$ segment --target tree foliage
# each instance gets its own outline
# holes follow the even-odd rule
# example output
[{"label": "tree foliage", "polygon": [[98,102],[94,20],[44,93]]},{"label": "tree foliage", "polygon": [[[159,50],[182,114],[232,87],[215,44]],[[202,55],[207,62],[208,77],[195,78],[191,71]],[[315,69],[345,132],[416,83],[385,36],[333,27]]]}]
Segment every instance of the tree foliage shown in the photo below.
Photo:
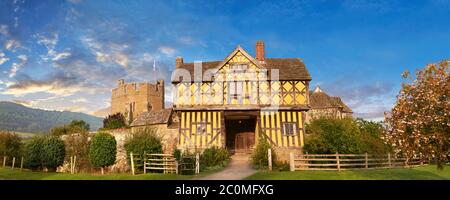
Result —
[{"label": "tree foliage", "polygon": [[306,129],[307,137],[305,143],[304,151],[310,153],[316,153],[331,154],[336,152],[341,153],[357,154],[361,153],[378,154],[385,154],[389,152],[389,146],[385,144],[381,137],[385,128],[381,122],[377,122],[367,121],[360,118],[356,119],[349,118],[339,119],[321,118],[312,121],[306,125]]},{"label": "tree foliage", "polygon": [[16,157],[16,158],[21,156],[22,144],[21,138],[17,134],[5,131],[0,131],[0,155],[1,157],[5,156],[12,157]]},{"label": "tree foliage", "polygon": [[103,168],[114,164],[116,159],[116,153],[117,151],[116,146],[116,142],[115,138],[111,134],[104,132],[98,132],[92,139],[89,151],[89,156],[91,164],[95,167],[101,167],[103,173]]},{"label": "tree foliage", "polygon": [[65,155],[65,147],[64,142],[60,139],[56,137],[52,136],[35,136],[26,144],[25,153],[26,166],[33,170],[46,168],[50,171],[55,171],[57,167],[63,164]]},{"label": "tree foliage", "polygon": [[[65,136],[64,140],[66,148],[66,152],[67,156],[72,156],[76,156],[76,167],[79,169],[88,169],[91,167],[89,159],[89,148],[90,144],[89,137],[89,133],[87,132],[83,132],[78,134],[73,134]],[[70,159],[71,158],[67,157],[66,159]]]},{"label": "tree foliage", "polygon": [[29,168],[33,170],[37,170],[42,169],[43,165],[42,158],[43,150],[43,146],[45,141],[45,137],[43,136],[36,136],[26,143],[25,148],[25,160],[27,168]]},{"label": "tree foliage", "polygon": [[41,156],[42,162],[42,166],[48,169],[48,171],[56,171],[57,167],[63,164],[65,156],[65,145],[63,141],[59,138],[58,137],[54,137],[48,136],[50,137],[45,137],[42,148],[42,152]]},{"label": "tree foliage", "polygon": [[108,115],[103,121],[103,128],[106,129],[116,129],[126,127],[126,120],[124,116],[120,113],[115,113],[117,114]]},{"label": "tree foliage", "polygon": [[163,148],[161,140],[161,138],[156,135],[155,129],[146,129],[140,131],[136,133],[131,137],[126,139],[124,146],[128,155],[130,155],[131,151],[134,155],[140,155],[142,159],[144,155],[144,153],[161,153],[163,152]]},{"label": "tree foliage", "polygon": [[57,126],[51,129],[50,133],[52,134],[50,135],[57,136],[66,135],[76,133],[88,132],[90,129],[90,125],[86,122],[82,120],[72,120],[72,122],[68,124],[60,126]]},{"label": "tree foliage", "polygon": [[320,153],[329,154],[338,152],[341,153],[363,153],[363,147],[360,138],[360,131],[356,122],[350,118],[338,119],[320,118],[315,120],[306,126],[306,131],[310,136],[306,142],[304,148],[306,152],[315,153]]},{"label": "tree foliage", "polygon": [[444,163],[449,160],[450,152],[450,76],[449,67],[450,61],[446,60],[436,64],[431,64],[420,70],[416,70],[416,77],[414,81],[408,72],[403,73],[403,78],[408,79],[402,85],[400,92],[397,96],[397,100],[391,112],[385,114],[385,120],[387,124],[387,130],[385,136],[385,140],[393,146],[396,152],[404,154],[409,159],[415,156],[420,156],[434,160],[437,162],[439,168],[442,168]]}]

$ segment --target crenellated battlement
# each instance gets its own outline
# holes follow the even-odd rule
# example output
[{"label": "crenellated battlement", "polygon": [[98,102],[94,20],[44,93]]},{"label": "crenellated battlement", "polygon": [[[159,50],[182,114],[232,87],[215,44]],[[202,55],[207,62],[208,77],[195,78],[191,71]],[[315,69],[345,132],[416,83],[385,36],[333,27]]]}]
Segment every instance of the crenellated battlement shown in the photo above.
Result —
[{"label": "crenellated battlement", "polygon": [[136,118],[140,113],[153,110],[159,110],[164,109],[164,80],[159,80],[154,84],[146,82],[136,83],[137,82],[127,83],[121,78],[117,83],[117,88],[112,89],[111,105],[111,109],[112,113],[120,112],[126,117],[132,120]]}]

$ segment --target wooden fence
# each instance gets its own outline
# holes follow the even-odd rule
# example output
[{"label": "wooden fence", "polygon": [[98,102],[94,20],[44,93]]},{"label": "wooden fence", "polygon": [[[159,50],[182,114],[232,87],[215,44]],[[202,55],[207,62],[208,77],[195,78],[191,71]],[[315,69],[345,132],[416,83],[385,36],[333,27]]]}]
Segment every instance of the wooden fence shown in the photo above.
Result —
[{"label": "wooden fence", "polygon": [[416,158],[412,159],[406,162],[406,158],[394,157],[390,155],[392,154],[382,155],[354,154],[302,154],[296,157],[295,157],[293,153],[290,153],[290,171],[313,170],[357,170],[374,169],[391,168],[408,167],[418,165],[423,165],[422,159]]},{"label": "wooden fence", "polygon": [[[137,155],[130,153],[131,167],[132,174],[134,175],[141,172],[145,174],[149,171],[150,172],[170,173],[174,173],[178,174],[179,170],[184,171],[194,171],[195,173],[199,173],[200,166],[199,161],[199,153],[194,156],[186,156],[182,157],[180,162],[176,160],[174,156],[170,154],[150,154],[144,153],[144,159]],[[192,162],[183,162],[190,159],[195,159],[194,165]]]},{"label": "wooden fence", "polygon": [[146,154],[146,158],[144,160],[144,175],[148,170],[155,171],[160,171],[163,173],[174,173],[178,174],[178,164],[176,160],[173,155],[167,154]]},{"label": "wooden fence", "polygon": [[[2,166],[1,164],[2,168],[11,167],[11,169],[13,169],[19,166],[15,166],[17,165],[16,158],[17,157],[13,157],[11,163],[11,165],[9,166],[7,166],[8,158],[9,157],[5,156],[3,158]],[[20,170],[23,170],[24,158],[25,157],[21,157],[20,160]]]}]

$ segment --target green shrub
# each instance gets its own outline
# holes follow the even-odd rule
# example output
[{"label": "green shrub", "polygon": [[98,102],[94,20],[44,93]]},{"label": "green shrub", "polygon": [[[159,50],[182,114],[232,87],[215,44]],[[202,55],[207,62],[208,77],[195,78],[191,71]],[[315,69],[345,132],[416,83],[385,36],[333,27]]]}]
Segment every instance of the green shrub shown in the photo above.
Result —
[{"label": "green shrub", "polygon": [[45,137],[45,138],[42,144],[42,153],[41,151],[42,167],[48,168],[48,171],[56,171],[57,167],[63,164],[65,156],[65,147],[64,143],[60,138],[54,137]]},{"label": "green shrub", "polygon": [[102,132],[98,132],[92,139],[91,144],[89,150],[89,157],[91,164],[95,167],[101,167],[102,173],[103,175],[104,173],[104,167],[106,167],[114,164],[116,159],[116,141],[114,137],[108,133]]},{"label": "green shrub", "polygon": [[[260,139],[257,146],[256,147],[253,152],[251,158],[253,166],[257,168],[263,167],[267,167],[268,165],[268,149],[271,149],[271,146],[266,140]],[[275,156],[274,151],[272,151],[272,157],[274,158]]]},{"label": "green shrub", "polygon": [[43,152],[43,148],[45,140],[45,136],[35,136],[25,144],[25,163],[26,167],[33,170],[37,170],[42,169],[43,165],[42,156]]},{"label": "green shrub", "polygon": [[74,120],[69,124],[68,124],[60,126],[56,126],[51,129],[50,132],[51,135],[56,136],[66,135],[76,133],[88,132],[90,129],[90,125],[84,121],[82,120]]},{"label": "green shrub", "polygon": [[54,136],[58,136],[70,134],[72,133],[72,131],[69,126],[64,125],[62,126],[58,126],[54,127],[50,130],[50,134]]},{"label": "green shrub", "polygon": [[274,162],[273,169],[275,171],[290,171],[290,165],[287,161],[283,161],[281,162]]},{"label": "green shrub", "polygon": [[[128,157],[132,151],[133,155],[138,155],[142,158],[144,155],[144,153],[162,153],[163,151],[163,147],[161,141],[161,140],[156,134],[156,130],[154,129],[146,129],[140,131],[136,133],[131,137],[126,139],[124,146]],[[143,161],[139,161],[136,163],[140,164],[143,164]]]},{"label": "green shrub", "polygon": [[304,151],[310,153],[327,154],[342,153],[357,154],[366,152],[370,154],[384,154],[389,152],[389,147],[385,144],[381,138],[381,136],[384,130],[382,123],[378,122],[372,122],[361,119],[343,118],[345,119],[333,119],[323,118],[311,121],[310,124],[306,124],[306,132],[308,135],[305,140]]},{"label": "green shrub", "polygon": [[36,136],[26,143],[25,150],[25,163],[26,167],[31,168],[29,169],[35,170],[47,168],[48,171],[56,171],[57,167],[63,164],[65,155],[65,147],[64,142],[60,139],[56,137],[52,136]]},{"label": "green shrub", "polygon": [[12,157],[16,157],[16,159],[22,155],[22,147],[23,145],[20,136],[14,133],[9,132],[5,131],[0,131],[0,155],[1,157],[6,156],[12,158]]},{"label": "green shrub", "polygon": [[181,159],[181,155],[182,157],[181,152],[182,154],[181,150],[177,149],[174,149],[173,153],[174,157],[177,161],[180,161]]},{"label": "green shrub", "polygon": [[203,169],[204,168],[219,166],[223,166],[227,164],[229,160],[229,155],[228,151],[224,148],[220,148],[213,146],[213,147],[205,149],[201,155],[200,156],[200,165]]},{"label": "green shrub", "polygon": [[322,119],[313,120],[306,128],[306,132],[312,135],[312,139],[305,141],[304,151],[311,153],[322,153],[327,154],[339,152],[340,153],[347,153],[351,154],[356,153],[363,153],[363,148],[360,137],[360,130],[355,122],[352,118],[336,119],[320,118]]},{"label": "green shrub", "polygon": [[75,132],[86,132],[90,130],[90,125],[86,122],[83,120],[73,120],[69,125],[74,131]]},{"label": "green shrub", "polygon": [[124,116],[120,113],[115,113],[117,114],[109,115],[103,120],[103,128],[106,129],[116,129],[126,127],[126,121]]}]

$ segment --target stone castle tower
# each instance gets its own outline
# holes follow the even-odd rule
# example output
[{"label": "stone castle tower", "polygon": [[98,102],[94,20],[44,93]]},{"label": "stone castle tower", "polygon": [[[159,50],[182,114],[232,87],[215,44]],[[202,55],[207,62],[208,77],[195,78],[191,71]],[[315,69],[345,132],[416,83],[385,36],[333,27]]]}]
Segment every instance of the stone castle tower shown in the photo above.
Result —
[{"label": "stone castle tower", "polygon": [[112,89],[111,108],[111,114],[122,113],[130,123],[140,115],[141,113],[149,111],[155,111],[164,109],[164,80],[158,80],[155,85],[147,82],[139,83],[125,83],[123,79],[118,80],[118,81],[117,88]]}]

